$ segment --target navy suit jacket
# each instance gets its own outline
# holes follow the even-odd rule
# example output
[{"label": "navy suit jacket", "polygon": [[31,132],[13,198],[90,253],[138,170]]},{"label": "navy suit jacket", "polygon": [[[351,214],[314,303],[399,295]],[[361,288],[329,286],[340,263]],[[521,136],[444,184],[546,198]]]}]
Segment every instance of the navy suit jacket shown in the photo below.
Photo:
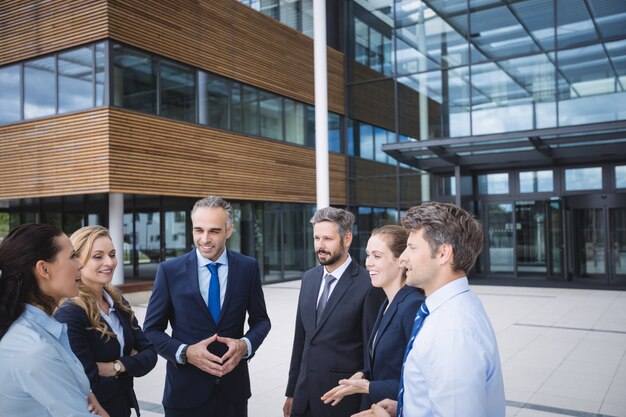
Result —
[{"label": "navy suit jacket", "polygon": [[[89,329],[92,325],[83,309],[79,306],[68,300],[54,313],[55,320],[67,324],[69,341],[72,350],[81,362],[89,379],[92,390],[98,400],[111,416],[128,415],[130,407],[134,407],[139,415],[139,408],[133,388],[133,377],[140,377],[145,375],[153,369],[157,361],[157,354],[155,348],[147,339],[139,326],[136,318],[131,321],[130,314],[116,308],[116,313],[123,328],[124,336],[124,355],[120,358],[120,345],[116,337],[103,338],[101,333],[93,329]],[[126,372],[117,378],[99,376],[96,362],[111,362],[117,359],[121,360],[126,368]],[[130,353],[133,349],[139,352],[131,357]],[[107,328],[112,331],[107,322],[101,319]],[[124,298],[124,304],[129,305]]]},{"label": "navy suit jacket", "polygon": [[369,404],[365,404],[368,409],[371,404],[387,398],[397,400],[401,371],[405,350],[411,335],[416,312],[425,298],[416,288],[405,286],[398,291],[387,309],[388,301],[385,301],[381,307],[368,342],[365,372],[365,377],[371,381],[369,388]]},{"label": "navy suit jacket", "polygon": [[379,289],[372,287],[369,274],[353,260],[339,280],[329,298],[318,325],[316,327],[316,316],[317,300],[324,273],[323,267],[319,266],[305,272],[302,280],[296,319],[294,339],[286,396],[293,397],[292,409],[294,413],[303,413],[309,403],[313,416],[336,417],[351,415],[359,410],[361,399],[357,396],[346,397],[336,406],[325,405],[319,398],[326,392],[337,385],[340,379],[348,378],[363,368],[364,346],[373,326],[376,314],[385,294]]},{"label": "navy suit jacket", "polygon": [[[228,272],[226,293],[219,320],[215,322],[199,291],[197,256],[195,249],[184,255],[164,262],[158,268],[151,297],[147,308],[144,330],[147,336],[156,347],[158,353],[168,361],[163,403],[164,407],[179,408],[196,408],[207,402],[215,384],[221,384],[223,394],[232,402],[246,401],[251,395],[247,360],[243,360],[229,373],[220,378],[211,375],[190,364],[180,365],[176,360],[176,353],[181,344],[194,344],[215,334],[230,338],[247,337],[252,345],[252,354],[258,349],[270,330],[270,325],[261,284],[259,266],[256,259],[228,250]],[[226,345],[216,342],[209,346],[209,351],[219,356],[227,351]],[[243,334],[247,312],[249,330]],[[165,332],[169,323],[172,329],[171,336]]]}]

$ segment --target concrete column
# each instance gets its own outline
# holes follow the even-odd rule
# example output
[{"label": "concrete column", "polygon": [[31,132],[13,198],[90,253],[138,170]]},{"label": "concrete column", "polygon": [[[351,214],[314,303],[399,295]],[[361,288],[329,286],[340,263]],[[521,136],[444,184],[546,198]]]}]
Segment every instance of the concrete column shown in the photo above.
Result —
[{"label": "concrete column", "polygon": [[117,267],[114,273],[112,283],[115,285],[119,285],[124,283],[124,240],[123,227],[124,205],[124,195],[121,193],[109,193],[109,232],[115,248],[117,256]]},{"label": "concrete column", "polygon": [[327,61],[326,38],[326,0],[314,0],[313,4],[314,36],[314,74],[315,96],[315,128],[316,136],[315,140],[316,152],[316,185],[317,207],[319,209],[329,206],[329,168],[328,135]]}]

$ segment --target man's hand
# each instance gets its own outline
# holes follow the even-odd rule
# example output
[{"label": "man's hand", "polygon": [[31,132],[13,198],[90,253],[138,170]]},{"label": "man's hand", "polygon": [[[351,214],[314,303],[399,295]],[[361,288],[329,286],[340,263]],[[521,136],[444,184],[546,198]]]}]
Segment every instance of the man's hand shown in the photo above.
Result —
[{"label": "man's hand", "polygon": [[97,399],[94,394],[90,392],[87,397],[88,403],[87,410],[91,413],[97,415],[101,417],[109,417],[109,415],[99,403]]},{"label": "man's hand", "polygon": [[353,415],[351,417],[397,417],[397,401],[392,400],[388,399],[385,399],[375,404],[369,409]]},{"label": "man's hand", "polygon": [[228,351],[221,357],[222,369],[224,375],[232,371],[239,363],[243,357],[248,353],[247,349],[247,345],[245,341],[241,339],[235,339],[224,337],[217,336],[217,341],[223,343],[228,346]]},{"label": "man's hand", "polygon": [[290,417],[292,409],[293,401],[293,397],[287,397],[284,404],[283,409],[283,413],[284,417]]},{"label": "man's hand", "polygon": [[186,354],[188,363],[189,363],[206,372],[212,375],[219,377],[223,376],[227,372],[224,372],[223,359],[211,353],[207,349],[207,347],[218,339],[217,333],[214,335],[195,344],[188,347]]},{"label": "man's hand", "polygon": [[336,405],[346,396],[358,393],[365,394],[369,393],[369,381],[363,378],[364,376],[363,372],[357,372],[348,379],[343,379],[339,381],[339,385],[325,393],[320,399],[326,404],[332,401],[332,406]]}]

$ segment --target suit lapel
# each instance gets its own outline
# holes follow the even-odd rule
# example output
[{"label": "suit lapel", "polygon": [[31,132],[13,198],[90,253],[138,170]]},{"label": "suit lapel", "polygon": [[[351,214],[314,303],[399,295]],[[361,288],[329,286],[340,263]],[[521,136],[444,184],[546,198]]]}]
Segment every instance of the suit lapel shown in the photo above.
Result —
[{"label": "suit lapel", "polygon": [[374,345],[374,338],[377,333],[380,333],[380,327],[383,316],[383,313],[388,304],[388,300],[385,300],[381,306],[378,313],[376,320],[372,329],[372,332],[369,337],[367,347],[370,359],[371,359],[373,355]]},{"label": "suit lapel", "polygon": [[238,275],[238,270],[239,264],[237,260],[233,256],[231,251],[227,250],[228,264],[228,271],[226,288],[226,292],[224,302],[221,309],[219,321],[217,322],[221,321],[229,305],[232,298],[232,294],[236,291],[234,287],[238,284],[235,279]]},{"label": "suit lapel", "polygon": [[301,317],[304,327],[308,333],[312,334],[315,330],[316,313],[317,303],[317,298],[323,277],[323,266],[318,266],[315,271],[311,271],[312,278],[305,280],[301,283],[306,287],[301,288],[303,296],[302,301],[302,308]]},{"label": "suit lapel", "polygon": [[[321,328],[328,319],[339,302],[348,289],[353,284],[355,270],[354,268],[355,264],[353,259],[350,264],[337,283],[330,296],[322,314],[322,316],[317,327],[316,332]],[[321,284],[321,277],[320,282]]]}]

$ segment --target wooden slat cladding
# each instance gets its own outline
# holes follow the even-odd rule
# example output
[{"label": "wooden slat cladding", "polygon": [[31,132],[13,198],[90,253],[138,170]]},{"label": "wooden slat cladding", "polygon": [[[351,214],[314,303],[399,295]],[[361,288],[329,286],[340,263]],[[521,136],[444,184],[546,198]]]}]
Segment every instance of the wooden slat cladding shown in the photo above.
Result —
[{"label": "wooden slat cladding", "polygon": [[[160,0],[127,1],[109,0],[109,37],[146,50],[289,97],[312,104],[314,100],[313,43],[312,39],[234,0],[205,0],[201,2]],[[344,114],[343,55],[329,48],[328,57],[329,110]]]},{"label": "wooden slat cladding", "polygon": [[0,2],[0,66],[9,63],[19,61],[102,39],[107,36],[107,0],[55,0],[51,1],[37,0],[7,0]]},{"label": "wooden slat cladding", "polygon": [[[315,175],[315,153],[313,149],[266,140],[258,139],[194,125],[116,109],[110,109],[110,190],[116,192],[166,195],[177,196],[200,196],[216,193],[226,198],[248,200],[314,203],[316,198]],[[336,204],[345,204],[345,157],[331,154],[330,164],[331,203]]]},{"label": "wooden slat cladding", "polygon": [[0,199],[52,196],[101,192],[108,191],[109,176],[108,143],[108,109],[99,109],[74,114],[4,126],[0,126],[0,145],[3,149],[0,153]]}]

